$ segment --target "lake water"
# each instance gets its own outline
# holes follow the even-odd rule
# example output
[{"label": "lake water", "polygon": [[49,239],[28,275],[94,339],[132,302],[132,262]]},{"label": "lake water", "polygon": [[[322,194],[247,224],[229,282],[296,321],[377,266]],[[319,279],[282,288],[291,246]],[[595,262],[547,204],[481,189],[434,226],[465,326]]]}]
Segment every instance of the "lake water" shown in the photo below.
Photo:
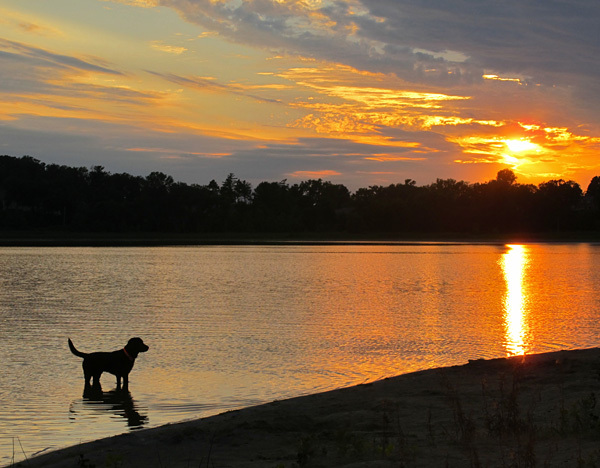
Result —
[{"label": "lake water", "polygon": [[[600,338],[600,246],[587,244],[479,245],[428,244],[404,245],[377,245],[176,247],[154,248],[0,248],[0,466],[45,451],[127,431],[218,413],[229,409],[356,384],[425,368],[465,363],[471,359],[597,346]],[[121,348],[131,336],[141,336],[151,349],[138,357],[130,378],[130,394],[114,393],[115,381],[110,373],[102,376],[103,396],[84,399],[81,360],[68,352],[67,337],[82,351],[111,351]]]}]

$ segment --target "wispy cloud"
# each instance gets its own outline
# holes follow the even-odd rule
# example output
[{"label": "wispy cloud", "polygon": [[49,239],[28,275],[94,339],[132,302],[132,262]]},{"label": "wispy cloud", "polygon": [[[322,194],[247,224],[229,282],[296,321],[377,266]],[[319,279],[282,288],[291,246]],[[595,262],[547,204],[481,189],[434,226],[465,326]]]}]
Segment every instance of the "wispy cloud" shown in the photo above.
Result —
[{"label": "wispy cloud", "polygon": [[172,54],[179,55],[187,51],[188,49],[184,47],[165,44],[161,41],[153,41],[149,44],[153,49]]},{"label": "wispy cloud", "polygon": [[13,28],[24,33],[29,34],[46,37],[59,37],[64,34],[57,28],[42,21],[40,21],[34,16],[30,14],[25,14],[6,8],[0,7],[0,24],[7,28]]},{"label": "wispy cloud", "polygon": [[19,28],[29,33],[34,33],[44,35],[48,34],[49,30],[45,27],[38,24],[24,21],[18,24]]},{"label": "wispy cloud", "polygon": [[0,53],[4,59],[18,61],[26,61],[35,65],[56,68],[65,68],[116,75],[124,75],[121,71],[111,69],[81,58],[52,52],[45,49],[22,43],[8,40],[0,38]]},{"label": "wispy cloud", "polygon": [[190,76],[186,77],[177,75],[172,73],[162,73],[154,71],[147,72],[163,79],[179,85],[201,91],[212,92],[216,91],[225,93],[229,93],[255,100],[261,102],[278,103],[280,100],[260,96],[246,91],[248,89],[255,89],[258,87],[252,86],[248,87],[238,83],[220,83],[215,78],[211,77]]},{"label": "wispy cloud", "polygon": [[[135,109],[143,109],[149,106],[155,106],[165,98],[165,93],[149,90],[136,89],[128,85],[129,77],[117,68],[110,68],[106,61],[66,55],[18,42],[0,39],[0,94],[3,104],[0,108],[0,119],[5,120],[21,119],[25,116],[95,119],[102,121],[123,121],[136,113]],[[145,122],[145,118],[138,118],[139,122]]]},{"label": "wispy cloud", "polygon": [[190,157],[213,158],[220,158],[229,156],[233,153],[223,152],[213,152],[211,153],[207,152],[187,151],[180,149],[173,148],[141,147],[133,147],[131,148],[126,148],[125,151],[145,153],[152,153],[162,155],[159,157],[165,157],[171,159],[186,159]]}]

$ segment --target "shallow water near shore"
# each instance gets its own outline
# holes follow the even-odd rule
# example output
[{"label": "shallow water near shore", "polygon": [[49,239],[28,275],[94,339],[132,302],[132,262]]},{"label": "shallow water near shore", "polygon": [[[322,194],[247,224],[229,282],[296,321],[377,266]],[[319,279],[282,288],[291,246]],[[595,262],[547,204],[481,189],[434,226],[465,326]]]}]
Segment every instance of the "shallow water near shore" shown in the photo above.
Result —
[{"label": "shallow water near shore", "polygon": [[[0,322],[1,326],[0,359],[4,365],[0,383],[0,466],[43,451],[132,430],[218,413],[230,409],[364,382],[415,370],[462,363],[472,359],[597,346],[600,333],[600,246],[588,244],[477,245],[436,244],[400,245],[230,246],[128,248],[0,248]],[[67,337],[83,352],[121,348],[131,336],[141,336],[151,349],[138,358],[130,378],[130,393],[114,392],[114,377],[106,373],[102,378],[104,393],[84,398],[81,360],[68,352]]]}]

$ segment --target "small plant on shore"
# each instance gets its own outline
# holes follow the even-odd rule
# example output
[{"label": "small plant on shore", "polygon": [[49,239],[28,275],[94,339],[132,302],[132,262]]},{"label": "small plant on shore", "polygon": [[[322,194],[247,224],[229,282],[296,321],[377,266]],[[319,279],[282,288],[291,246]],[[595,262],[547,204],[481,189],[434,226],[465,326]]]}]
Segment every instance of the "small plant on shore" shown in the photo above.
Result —
[{"label": "small plant on shore", "polygon": [[357,434],[344,429],[345,430],[339,430],[334,433],[334,438],[337,449],[337,454],[339,458],[344,459],[349,457],[354,459],[358,459],[363,457],[367,448],[367,441],[362,437]]},{"label": "small plant on shore", "polygon": [[[12,456],[11,463],[8,467],[16,467],[27,466],[29,465],[29,461],[22,444],[20,439],[17,435],[17,437],[12,437]],[[17,441],[24,458],[24,462],[18,462],[16,465],[15,462],[16,451],[15,444],[15,438]],[[25,465],[22,464],[25,463]]]},{"label": "small plant on shore", "polygon": [[[395,448],[392,440],[395,434],[398,441],[398,448],[401,452],[401,448],[404,444],[404,435],[399,422],[399,412],[397,407],[388,402],[385,402],[382,408],[381,421],[382,421],[381,430],[373,442],[373,446],[376,454],[385,458],[389,458],[395,450]],[[392,423],[396,419],[397,423],[396,431],[393,430]]]},{"label": "small plant on shore", "polygon": [[572,413],[575,427],[578,431],[597,430],[600,428],[600,416],[597,410],[597,402],[596,395],[593,391],[588,397],[585,397],[575,403]]},{"label": "small plant on shore", "polygon": [[378,457],[385,459],[397,461],[400,467],[409,466],[414,460],[416,456],[416,448],[409,443],[407,435],[404,430],[402,424],[399,405],[397,402],[391,402],[387,401],[381,406],[382,414],[382,423],[381,428],[373,442],[373,453]]},{"label": "small plant on shore", "polygon": [[475,433],[476,428],[474,419],[464,411],[460,397],[456,389],[449,380],[444,379],[444,384],[446,388],[446,397],[452,411],[455,426],[457,434],[457,440],[466,446],[472,445],[472,439]]},{"label": "small plant on shore", "polygon": [[85,457],[83,453],[80,453],[77,462],[77,467],[80,468],[96,468],[96,465],[92,463],[89,459]]},{"label": "small plant on shore", "polygon": [[436,445],[435,434],[434,427],[432,421],[432,412],[431,408],[428,408],[427,415],[427,432],[429,440],[432,446],[435,447]]},{"label": "small plant on shore", "polygon": [[[123,459],[122,455],[112,453],[107,455],[103,468],[121,468],[124,466]],[[80,452],[77,462],[76,466],[79,468],[97,468],[96,464],[92,463],[90,459],[86,458],[84,454]]]},{"label": "small plant on shore", "polygon": [[311,434],[301,438],[300,445],[297,456],[298,465],[301,467],[307,466],[309,463],[319,456],[325,456],[327,452],[325,448],[320,444],[318,439],[315,434]]},{"label": "small plant on shore", "polygon": [[583,397],[572,404],[569,408],[565,407],[564,397],[561,398],[560,407],[560,412],[558,430],[561,434],[569,434],[567,433],[579,434],[589,432],[600,432],[600,414],[596,394],[592,391],[587,397]]},{"label": "small plant on shore", "polygon": [[108,454],[106,458],[105,465],[106,468],[122,468],[124,465],[123,460],[123,456],[120,454]]},{"label": "small plant on shore", "polygon": [[[211,436],[210,438],[208,451],[205,465],[207,468],[211,465],[211,460],[212,452],[215,440],[217,437],[217,433],[211,431]],[[202,457],[200,461],[199,467],[202,467],[204,464],[204,457]]]},{"label": "small plant on shore", "polygon": [[580,452],[578,455],[577,462],[577,468],[596,468],[600,467],[600,450],[596,450],[588,455],[585,459]]},{"label": "small plant on shore", "polygon": [[493,397],[485,379],[482,383],[482,388],[484,407],[484,414],[486,427],[491,434],[496,435],[518,434],[520,432],[531,428],[532,423],[531,418],[524,418],[521,413],[519,401],[520,391],[520,377],[518,373],[514,371],[508,392],[506,389],[507,383],[503,375],[499,384],[499,396]]}]

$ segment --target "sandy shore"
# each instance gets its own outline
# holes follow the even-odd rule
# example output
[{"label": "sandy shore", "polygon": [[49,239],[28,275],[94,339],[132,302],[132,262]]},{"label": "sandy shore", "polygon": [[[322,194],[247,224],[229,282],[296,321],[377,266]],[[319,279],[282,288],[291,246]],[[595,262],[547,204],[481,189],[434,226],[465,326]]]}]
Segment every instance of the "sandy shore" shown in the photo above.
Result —
[{"label": "sandy shore", "polygon": [[20,463],[15,466],[52,468],[65,467],[138,467],[142,468],[235,467],[490,467],[600,466],[600,352],[599,348],[585,350],[563,351],[515,358],[472,361],[464,365],[412,373],[364,385],[266,404],[203,419],[134,432],[55,451]]}]

